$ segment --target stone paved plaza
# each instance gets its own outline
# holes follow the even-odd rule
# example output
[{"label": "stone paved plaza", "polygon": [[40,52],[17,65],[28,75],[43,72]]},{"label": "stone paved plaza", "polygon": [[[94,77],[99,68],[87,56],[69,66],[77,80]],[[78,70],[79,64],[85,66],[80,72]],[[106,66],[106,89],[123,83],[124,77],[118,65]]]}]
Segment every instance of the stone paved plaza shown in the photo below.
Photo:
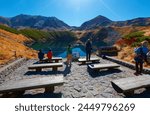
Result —
[{"label": "stone paved plaza", "polygon": [[[8,81],[13,80],[30,79],[36,77],[47,77],[56,76],[62,74],[64,75],[64,85],[62,86],[56,86],[53,94],[49,93],[44,93],[44,88],[37,89],[31,90],[27,90],[24,95],[18,96],[17,94],[16,97],[26,98],[27,97],[50,98],[52,97],[56,98],[58,97],[69,98],[121,98],[126,97],[122,94],[117,93],[111,86],[111,81],[115,79],[121,78],[134,76],[134,70],[132,70],[123,66],[122,65],[119,69],[109,70],[102,70],[98,72],[92,71],[88,69],[88,64],[82,65],[81,65],[77,62],[73,62],[70,68],[64,64],[62,68],[59,68],[57,72],[52,72],[51,69],[45,69],[44,68],[42,72],[28,71],[28,66],[33,64],[37,62],[37,60],[29,60],[23,64],[22,65],[22,66],[17,69],[7,77],[4,82],[10,82]],[[135,91],[135,95],[132,97],[150,97],[150,92],[146,91],[144,90],[146,89],[140,89]],[[100,59],[100,63],[103,64],[110,63],[114,63],[107,60]],[[65,62],[65,60],[62,61]]]}]

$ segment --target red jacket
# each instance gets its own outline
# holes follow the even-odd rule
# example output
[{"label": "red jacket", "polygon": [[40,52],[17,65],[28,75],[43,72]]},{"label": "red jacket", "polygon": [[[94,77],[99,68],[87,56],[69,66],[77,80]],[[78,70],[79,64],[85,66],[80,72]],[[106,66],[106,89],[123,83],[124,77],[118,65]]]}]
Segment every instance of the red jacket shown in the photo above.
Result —
[{"label": "red jacket", "polygon": [[47,54],[48,59],[52,59],[52,51],[49,51]]}]

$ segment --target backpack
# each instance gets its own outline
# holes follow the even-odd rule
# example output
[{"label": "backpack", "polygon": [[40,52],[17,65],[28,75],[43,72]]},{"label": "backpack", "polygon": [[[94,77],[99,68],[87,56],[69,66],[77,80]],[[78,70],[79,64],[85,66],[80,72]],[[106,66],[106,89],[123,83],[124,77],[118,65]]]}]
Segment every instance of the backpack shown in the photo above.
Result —
[{"label": "backpack", "polygon": [[147,61],[147,56],[143,51],[142,47],[141,46],[140,51],[141,56],[146,63]]}]

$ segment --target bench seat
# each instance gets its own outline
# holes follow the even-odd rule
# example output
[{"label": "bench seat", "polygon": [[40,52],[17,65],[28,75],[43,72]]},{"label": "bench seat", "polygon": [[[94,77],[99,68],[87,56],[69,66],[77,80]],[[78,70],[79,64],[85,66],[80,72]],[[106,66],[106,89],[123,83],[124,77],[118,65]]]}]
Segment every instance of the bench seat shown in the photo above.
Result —
[{"label": "bench seat", "polygon": [[58,75],[60,76],[54,76],[44,77],[40,77],[28,79],[24,79],[16,81],[12,81],[4,82],[4,83],[0,85],[0,93],[16,92],[28,90],[38,88],[43,88],[50,89],[49,91],[53,92],[54,90],[54,86],[63,85],[64,81],[63,80],[63,75]]},{"label": "bench seat", "polygon": [[[62,57],[52,57],[51,61],[53,62],[53,60],[56,64],[57,63],[61,60],[62,60]],[[48,58],[45,58],[41,61],[45,63],[49,62]]]},{"label": "bench seat", "polygon": [[117,64],[92,64],[87,66],[89,67],[89,68],[93,70],[107,69],[111,69],[121,67]]},{"label": "bench seat", "polygon": [[52,71],[57,71],[58,66],[59,67],[62,67],[63,65],[63,63],[47,63],[45,64],[34,64],[28,67],[28,69],[36,69],[36,71],[40,71],[38,72],[42,71],[42,68],[52,68],[54,70]]},{"label": "bench seat", "polygon": [[94,57],[96,58],[91,58],[89,59],[91,60],[87,61],[86,58],[80,58],[79,57],[78,62],[82,62],[80,63],[85,64],[86,62],[99,62],[100,60],[100,58]]},{"label": "bench seat", "polygon": [[137,76],[135,77],[122,78],[120,79],[111,81],[111,83],[114,89],[119,93],[124,93],[127,97],[128,95],[132,95],[134,94],[134,90],[141,88],[149,88],[150,86],[150,76]]}]

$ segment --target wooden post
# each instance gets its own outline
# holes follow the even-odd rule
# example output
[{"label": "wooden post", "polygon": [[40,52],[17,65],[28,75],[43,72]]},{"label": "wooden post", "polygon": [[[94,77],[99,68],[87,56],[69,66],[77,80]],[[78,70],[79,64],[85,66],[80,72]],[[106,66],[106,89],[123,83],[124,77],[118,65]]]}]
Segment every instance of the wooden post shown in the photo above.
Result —
[{"label": "wooden post", "polygon": [[16,51],[14,51],[14,55],[15,59],[17,59],[17,55]]}]

